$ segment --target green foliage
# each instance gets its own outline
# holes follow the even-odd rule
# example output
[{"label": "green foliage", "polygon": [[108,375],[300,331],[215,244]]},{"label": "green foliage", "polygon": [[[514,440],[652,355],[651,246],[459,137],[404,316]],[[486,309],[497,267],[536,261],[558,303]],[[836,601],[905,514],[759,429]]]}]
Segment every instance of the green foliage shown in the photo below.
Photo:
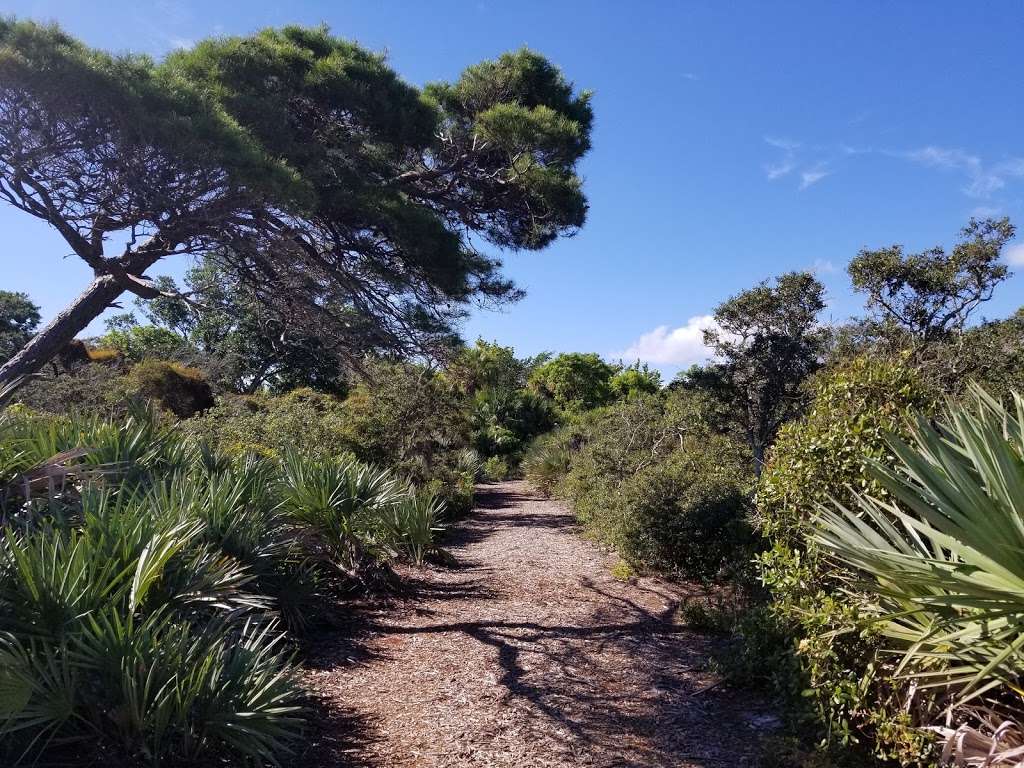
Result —
[{"label": "green foliage", "polygon": [[572,436],[569,428],[565,427],[539,437],[532,442],[527,451],[522,464],[525,475],[532,485],[546,496],[550,496],[569,471],[572,453]]},{"label": "green foliage", "polygon": [[127,375],[126,384],[129,392],[146,400],[151,400],[180,418],[186,418],[212,408],[214,404],[213,392],[200,371],[177,363],[153,359],[147,359],[136,364]]},{"label": "green foliage", "polygon": [[223,258],[206,253],[201,263],[184,274],[184,291],[191,296],[191,304],[173,297],[179,289],[170,277],[159,277],[157,282],[168,295],[137,303],[153,326],[137,326],[131,331],[151,333],[158,330],[179,345],[193,349],[212,379],[229,391],[250,394],[265,390],[279,394],[303,386],[342,396],[346,389],[340,358],[323,331],[314,332],[299,325],[292,318],[270,310],[265,306],[259,290],[238,277]]},{"label": "green foliage", "polygon": [[459,450],[467,446],[469,428],[462,402],[445,387],[439,376],[428,369],[412,364],[393,362],[368,362],[364,366],[365,378],[353,387],[344,405],[348,448],[362,461],[390,467],[418,482],[425,482],[437,475],[442,466],[454,460]]},{"label": "green foliage", "polygon": [[0,363],[5,362],[24,346],[34,333],[41,319],[39,307],[33,303],[25,293],[0,290]]},{"label": "green foliage", "polygon": [[751,543],[744,519],[750,484],[749,458],[741,446],[727,436],[711,433],[699,415],[706,400],[698,394],[682,392],[668,396],[638,396],[592,412],[535,446],[526,462],[528,477],[537,478],[545,491],[554,488],[569,500],[588,533],[615,548],[627,563],[639,569],[658,569],[704,578],[716,577],[723,568],[740,565]]},{"label": "green foliage", "polygon": [[1022,713],[1019,699],[1023,638],[1018,620],[1024,597],[1024,398],[1014,395],[1015,411],[1010,412],[980,388],[974,387],[970,406],[951,406],[937,425],[919,416],[910,432],[909,443],[891,437],[888,445],[896,460],[871,465],[871,476],[887,494],[858,493],[850,506],[836,502],[820,511],[814,541],[866,577],[865,587],[878,603],[869,616],[878,631],[904,653],[897,668],[905,685],[920,686],[912,711],[919,723],[932,724],[949,707],[965,718],[973,710],[1018,720]]},{"label": "green foliage", "polygon": [[17,391],[14,400],[35,410],[53,414],[81,413],[124,414],[129,400],[126,383],[121,372],[107,365],[96,363],[89,363],[75,368],[73,372],[59,372],[33,378]]},{"label": "green foliage", "polygon": [[487,389],[476,391],[471,404],[471,443],[481,455],[489,457],[502,457],[511,463],[515,462],[528,442],[535,436],[550,429],[555,421],[549,401],[533,392],[521,389]]},{"label": "green foliage", "polygon": [[0,420],[0,602],[0,756],[6,762],[46,760],[51,746],[80,740],[84,760],[115,753],[133,764],[166,764],[171,761],[276,764],[290,753],[302,728],[301,690],[281,626],[300,633],[324,606],[323,596],[395,556],[419,563],[434,550],[443,504],[430,492],[416,492],[390,473],[348,459],[310,460],[292,451],[280,462],[246,453],[233,458],[142,415],[119,423],[95,418],[53,418],[10,408]]},{"label": "green foliage", "polygon": [[149,325],[137,325],[134,321],[134,317],[129,314],[120,316],[107,321],[108,332],[96,341],[101,347],[114,350],[123,358],[129,362],[136,363],[146,359],[175,360],[189,353],[189,347],[183,338],[167,329]]},{"label": "green foliage", "polygon": [[829,333],[817,324],[817,316],[824,307],[824,286],[808,272],[779,275],[773,286],[763,282],[726,300],[715,309],[716,327],[704,330],[704,341],[721,361],[691,372],[691,385],[701,388],[718,398],[727,407],[732,421],[749,443],[758,473],[762,469],[765,453],[782,425],[800,413],[804,405],[801,384],[820,364]]},{"label": "green foliage", "polygon": [[647,365],[638,362],[630,366],[623,368],[614,374],[609,382],[614,397],[619,399],[639,396],[645,394],[656,394],[661,388],[661,376],[659,371],[649,369]]},{"label": "green foliage", "polygon": [[535,391],[552,399],[556,406],[567,413],[590,409],[609,403],[613,396],[610,380],[615,372],[614,367],[605,362],[595,353],[564,353],[538,366],[529,375],[529,385]]},{"label": "green foliage", "polygon": [[507,480],[511,477],[512,473],[510,466],[506,460],[497,456],[493,456],[484,461],[482,469],[482,473],[485,480],[496,482]]},{"label": "green foliage", "polygon": [[183,428],[231,454],[238,454],[252,450],[264,455],[282,456],[292,447],[307,456],[322,458],[352,452],[351,434],[344,402],[331,395],[318,393],[308,389],[296,389],[284,395],[225,396],[221,398],[217,405],[202,414],[183,423]]},{"label": "green foliage", "polygon": [[770,546],[758,558],[759,579],[771,591],[773,613],[795,636],[807,685],[807,700],[835,743],[852,743],[875,738],[877,751],[916,749],[920,740],[909,728],[879,730],[880,723],[896,724],[902,705],[876,665],[877,635],[843,633],[867,608],[862,595],[849,591],[844,572],[825,560],[811,539],[811,522],[820,505],[832,498],[848,504],[854,492],[883,492],[867,470],[873,460],[885,460],[890,455],[886,440],[890,433],[903,431],[909,411],[930,408],[930,399],[913,372],[899,362],[861,357],[822,373],[814,380],[814,402],[804,418],[783,428],[762,476],[756,498],[758,527]]},{"label": "green foliage", "polygon": [[521,389],[526,386],[527,366],[525,362],[516,358],[513,348],[478,339],[473,346],[462,349],[447,366],[443,374],[444,379],[460,392],[471,396],[482,390],[504,391]]},{"label": "green foliage", "polygon": [[[206,39],[157,63],[140,56],[115,57],[87,48],[56,28],[5,20],[0,27],[0,172],[14,206],[53,225],[83,262],[105,274],[75,315],[63,317],[9,375],[35,370],[125,289],[155,299],[160,291],[140,276],[163,257],[186,251],[214,256],[273,322],[299,338],[316,339],[335,357],[354,363],[368,354],[435,353],[452,345],[455,327],[475,296],[491,301],[515,300],[522,294],[500,274],[501,263],[476,247],[479,238],[506,249],[538,249],[582,226],[588,208],[576,166],[589,147],[593,117],[587,93],[577,93],[560,71],[540,55],[523,50],[468,68],[455,83],[435,83],[421,91],[403,81],[380,56],[330,34],[326,27],[267,29],[250,36]],[[111,232],[152,234],[113,256],[102,252]]]}]

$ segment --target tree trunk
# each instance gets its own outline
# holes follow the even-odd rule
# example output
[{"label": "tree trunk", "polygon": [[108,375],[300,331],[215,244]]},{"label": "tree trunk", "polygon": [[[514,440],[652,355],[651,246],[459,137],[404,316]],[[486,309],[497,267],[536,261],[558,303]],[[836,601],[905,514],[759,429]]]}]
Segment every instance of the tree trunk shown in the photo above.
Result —
[{"label": "tree trunk", "polygon": [[70,305],[60,313],[22,348],[16,355],[0,367],[0,389],[19,378],[36,372],[49,361],[121,295],[126,290],[109,275],[96,277],[88,288]]}]

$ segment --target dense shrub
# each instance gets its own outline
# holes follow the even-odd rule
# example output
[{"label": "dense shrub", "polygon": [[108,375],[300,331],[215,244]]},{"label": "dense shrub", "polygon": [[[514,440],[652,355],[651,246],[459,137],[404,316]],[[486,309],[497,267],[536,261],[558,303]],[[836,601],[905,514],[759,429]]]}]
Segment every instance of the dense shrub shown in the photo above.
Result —
[{"label": "dense shrub", "polygon": [[224,396],[217,405],[204,413],[183,423],[186,430],[210,442],[228,453],[237,454],[252,451],[269,456],[281,456],[290,449],[298,450],[305,455],[320,458],[354,452],[354,447],[344,402],[333,396],[315,392],[309,389],[298,389],[283,395]]},{"label": "dense shrub", "polygon": [[808,681],[807,695],[831,738],[840,743],[874,743],[879,754],[910,763],[922,756],[924,738],[907,727],[902,705],[879,666],[877,636],[849,631],[870,603],[850,589],[846,573],[824,558],[810,539],[810,521],[830,498],[849,504],[854,492],[885,493],[867,471],[871,461],[890,459],[886,436],[904,431],[911,409],[929,409],[932,403],[916,375],[900,361],[860,357],[818,375],[813,387],[814,402],[806,417],[783,428],[763,474],[756,496],[757,524],[769,547],[757,560],[760,578],[771,593],[774,616],[792,631]]},{"label": "dense shrub", "polygon": [[215,402],[212,388],[198,369],[188,367],[175,362],[147,359],[134,365],[126,377],[126,384],[128,391],[138,397],[156,402],[160,407],[169,411],[179,418],[187,418],[212,408]]},{"label": "dense shrub", "polygon": [[[746,450],[730,437],[711,432],[700,416],[705,403],[702,395],[679,391],[668,396],[642,395],[590,413],[535,446],[527,460],[528,476],[537,479],[543,489],[552,489],[568,499],[590,535],[615,548],[633,568],[654,568],[705,578],[716,576],[724,567],[741,565],[747,559],[750,537],[744,520],[752,475]],[[567,466],[568,470],[560,481],[555,479]]]},{"label": "dense shrub", "polygon": [[504,481],[511,477],[511,468],[506,460],[497,456],[493,456],[484,461],[482,469],[484,479],[494,482]]},{"label": "dense shrub", "polygon": [[102,757],[135,764],[207,762],[237,765],[277,763],[301,732],[303,695],[287,651],[284,627],[297,632],[325,605],[323,596],[394,556],[420,563],[434,549],[441,502],[388,472],[348,459],[310,460],[293,451],[280,462],[245,453],[232,457],[143,416],[116,423],[96,418],[53,418],[15,409],[0,416],[0,644],[0,761],[48,759],[51,748],[76,740],[78,758],[93,761]]},{"label": "dense shrub", "polygon": [[123,374],[118,370],[107,365],[93,363],[77,366],[73,372],[46,373],[30,380],[16,392],[15,400],[34,410],[54,414],[78,413],[125,414],[130,400]]},{"label": "dense shrub", "polygon": [[[191,357],[195,354],[183,337],[167,329],[151,325],[118,325],[96,341],[99,346],[116,354],[133,363],[147,359],[176,360],[182,357]],[[101,350],[91,350],[92,356]]]},{"label": "dense shrub", "polygon": [[615,367],[605,362],[596,353],[565,353],[545,362],[534,369],[529,376],[529,385],[535,391],[551,399],[560,410],[571,412],[591,409],[609,403],[614,395],[611,385],[611,378],[616,372]]},{"label": "dense shrub", "polygon": [[[871,467],[873,478],[887,490],[888,498],[857,493],[854,505],[833,504],[817,517],[815,542],[863,575],[862,585],[873,600],[870,623],[898,654],[900,675],[893,683],[906,689],[906,708],[916,725],[948,725],[948,717],[982,726],[1021,719],[1020,678],[1024,637],[1018,618],[1024,609],[1024,402],[1017,395],[1010,411],[978,387],[974,387],[970,406],[953,405],[937,420],[918,419],[913,425],[908,443],[893,437],[888,442],[896,461]],[[1002,753],[992,764],[1011,761],[1024,741],[1024,733],[1017,724],[978,750],[951,728],[944,732],[959,761]]]},{"label": "dense shrub", "polygon": [[439,466],[452,462],[461,450],[468,445],[469,425],[462,399],[451,392],[434,372],[411,364],[378,361],[366,364],[365,378],[353,388],[344,403],[349,448],[363,461],[388,466],[418,481],[424,482],[435,476]]}]

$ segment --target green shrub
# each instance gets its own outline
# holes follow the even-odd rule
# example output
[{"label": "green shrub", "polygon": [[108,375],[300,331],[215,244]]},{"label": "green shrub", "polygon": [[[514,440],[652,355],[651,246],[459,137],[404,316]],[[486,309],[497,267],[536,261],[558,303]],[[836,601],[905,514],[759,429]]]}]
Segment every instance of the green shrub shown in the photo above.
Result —
[{"label": "green shrub", "polygon": [[806,697],[831,740],[842,745],[860,743],[884,756],[897,755],[909,764],[921,755],[921,736],[901,724],[902,701],[878,665],[878,633],[846,632],[871,605],[862,594],[849,589],[848,574],[825,559],[811,539],[810,521],[830,498],[849,504],[855,492],[885,493],[867,470],[873,460],[890,460],[887,435],[905,431],[909,411],[931,408],[930,400],[914,373],[898,361],[859,357],[818,375],[814,383],[814,403],[804,418],[783,428],[769,458],[756,495],[756,522],[769,547],[758,558],[759,579],[771,591],[773,614],[793,636],[807,683]]},{"label": "green shrub", "polygon": [[434,551],[445,503],[428,492],[416,492],[395,475],[348,458],[309,459],[292,450],[281,461],[247,453],[229,455],[143,413],[119,423],[92,417],[49,417],[18,408],[0,414],[0,597],[0,762],[48,760],[51,746],[73,741],[89,746],[83,760],[115,752],[130,764],[215,763],[235,765],[276,763],[286,756],[302,729],[301,687],[285,645],[284,628],[298,633],[327,605],[324,597],[362,578],[364,571],[396,556],[418,563]]},{"label": "green shrub", "polygon": [[113,367],[96,363],[88,363],[77,367],[71,372],[48,372],[30,380],[15,393],[14,400],[35,410],[52,414],[91,413],[106,415],[123,415],[127,412],[130,399],[123,374]]},{"label": "green shrub", "polygon": [[[156,423],[50,419],[6,413],[0,420],[4,487],[19,488],[2,499],[7,527],[0,536],[0,752],[7,760],[43,758],[48,745],[86,738],[94,748],[118,752],[134,763],[205,760],[271,762],[285,756],[301,725],[300,690],[274,620],[274,600],[264,593],[265,576],[244,562],[277,557],[280,571],[288,570],[280,549],[288,537],[276,532],[271,504],[240,521],[232,514],[253,506],[238,498],[237,484],[208,485],[210,477],[193,463],[197,455]],[[27,482],[41,468],[58,483]],[[252,483],[242,486],[241,495],[264,492]]]},{"label": "green shrub", "polygon": [[891,437],[889,447],[897,459],[889,465],[875,464],[870,475],[889,495],[857,494],[854,506],[834,503],[817,518],[815,542],[864,576],[863,586],[876,601],[869,620],[903,658],[899,658],[900,684],[908,690],[909,715],[917,725],[946,725],[948,712],[963,721],[1021,720],[1019,672],[1024,664],[1024,635],[1018,618],[1024,611],[1024,401],[1015,395],[1015,413],[1010,412],[980,388],[975,388],[970,406],[951,406],[939,421],[917,420],[907,443]]},{"label": "green shrub", "polygon": [[556,490],[570,501],[589,534],[612,547],[635,568],[653,568],[709,579],[724,568],[739,566],[748,558],[751,538],[744,519],[752,476],[746,449],[728,436],[712,433],[702,419],[702,397],[693,393],[677,392],[664,397],[659,395],[637,396],[608,407],[591,412],[537,448],[528,461],[529,471],[549,488],[568,455],[569,470]]},{"label": "green shrub", "polygon": [[565,477],[570,468],[571,452],[571,433],[569,429],[559,429],[554,432],[541,436],[534,440],[527,451],[522,463],[523,470],[527,480],[545,496],[550,496]]},{"label": "green shrub", "polygon": [[511,469],[506,459],[496,456],[492,456],[483,463],[483,477],[487,480],[493,482],[503,481],[509,479],[511,475]]},{"label": "green shrub", "polygon": [[[636,567],[681,573],[691,577],[712,578],[727,566],[740,566],[748,555],[751,541],[745,518],[750,482],[746,477],[747,467],[742,453],[732,441],[722,436],[709,436],[699,442],[686,440],[661,461],[653,462],[619,481],[590,485],[595,490],[576,495],[583,522],[589,532],[615,548],[625,560]],[[595,477],[588,473],[584,478],[577,475],[575,488],[583,489],[583,482],[594,483]],[[585,450],[579,464],[589,466]]]},{"label": "green shrub", "polygon": [[187,367],[178,363],[158,360],[145,360],[135,365],[129,372],[126,383],[129,392],[139,397],[153,401],[179,418],[187,418],[209,409],[215,404],[212,388],[198,369]]},{"label": "green shrub", "polygon": [[183,425],[188,432],[209,441],[220,449],[237,456],[251,450],[266,456],[280,456],[293,449],[309,457],[325,458],[354,452],[353,438],[344,402],[335,397],[305,389],[298,389],[283,395],[228,396],[202,415],[188,420]]}]

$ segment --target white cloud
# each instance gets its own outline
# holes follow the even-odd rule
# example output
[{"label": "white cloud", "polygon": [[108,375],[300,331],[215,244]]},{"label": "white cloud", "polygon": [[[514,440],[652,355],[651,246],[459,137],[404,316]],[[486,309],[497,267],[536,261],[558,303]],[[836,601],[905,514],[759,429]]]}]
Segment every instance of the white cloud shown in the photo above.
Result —
[{"label": "white cloud", "polygon": [[801,172],[801,181],[799,189],[804,190],[828,176],[832,173],[820,165]]},{"label": "white cloud", "polygon": [[774,180],[783,177],[795,169],[795,163],[791,161],[784,161],[780,163],[772,165],[765,165],[765,171],[766,175],[769,180]]},{"label": "white cloud", "polygon": [[984,206],[976,206],[971,210],[969,215],[974,218],[980,219],[996,217],[1002,215],[1002,209],[998,207]]},{"label": "white cloud", "polygon": [[660,326],[648,333],[644,334],[627,349],[616,357],[626,360],[638,360],[658,365],[678,365],[683,366],[701,362],[711,357],[711,352],[703,343],[703,329],[715,327],[715,322],[712,315],[690,317],[685,325],[675,328],[670,328],[666,325]]},{"label": "white cloud", "polygon": [[695,73],[691,72],[685,72],[681,74],[682,78],[686,80],[695,81],[699,80],[699,76]]},{"label": "white cloud", "polygon": [[772,146],[789,152],[793,152],[801,146],[800,142],[795,141],[788,139],[765,136],[763,141]]},{"label": "white cloud", "polygon": [[810,270],[813,274],[818,275],[832,274],[837,272],[837,268],[832,261],[819,258],[815,260]]},{"label": "white cloud", "polygon": [[1012,245],[1006,248],[1003,254],[1006,261],[1011,265],[1024,267],[1024,243]]},{"label": "white cloud", "polygon": [[1006,179],[1024,177],[1024,158],[1011,158],[989,165],[976,155],[957,148],[947,148],[935,146],[927,146],[916,150],[885,153],[903,157],[919,164],[944,170],[959,171],[967,176],[967,183],[963,190],[969,197],[986,198],[1006,186]]}]

